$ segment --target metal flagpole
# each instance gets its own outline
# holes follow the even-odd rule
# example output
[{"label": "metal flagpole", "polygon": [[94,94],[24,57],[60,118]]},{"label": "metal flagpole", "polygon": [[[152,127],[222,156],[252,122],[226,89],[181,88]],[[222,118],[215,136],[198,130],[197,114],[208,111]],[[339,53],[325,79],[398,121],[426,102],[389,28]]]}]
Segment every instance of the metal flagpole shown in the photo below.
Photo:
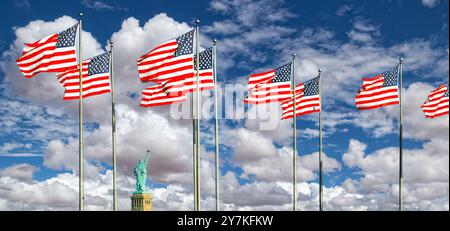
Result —
[{"label": "metal flagpole", "polygon": [[399,199],[398,203],[399,211],[402,211],[402,196],[403,166],[403,131],[402,110],[402,66],[403,58],[400,57],[399,60],[399,107],[400,105],[399,114]]},{"label": "metal flagpole", "polygon": [[215,121],[215,193],[216,207],[216,211],[220,211],[219,183],[220,172],[219,153],[219,147],[218,126],[218,95],[217,68],[216,56],[217,54],[217,41],[215,38],[213,41],[213,64],[214,86],[214,95],[215,103],[214,101]]},{"label": "metal flagpole", "polygon": [[194,211],[197,211],[197,174],[196,165],[197,167],[196,160],[197,162],[197,157],[196,150],[197,152],[196,143],[196,132],[195,109],[195,105],[194,95],[195,93],[193,92],[191,96],[191,109],[192,121],[193,141],[193,182],[194,188],[193,186],[194,196]]},{"label": "metal flagpole", "polygon": [[198,194],[197,189],[197,154],[196,127],[197,129],[196,122],[196,110],[195,106],[196,100],[195,102],[194,97],[195,91],[193,91],[191,95],[191,109],[192,121],[193,141],[193,182],[194,188],[193,186],[194,196],[194,211],[198,211],[197,194]]},{"label": "metal flagpole", "polygon": [[113,45],[114,43],[111,39],[110,44],[110,67],[111,88],[111,92],[112,114],[112,152],[113,174],[113,211],[117,211],[118,206],[117,189],[117,178],[116,157],[116,119],[115,104],[114,85],[113,64]]},{"label": "metal flagpole", "polygon": [[321,85],[321,71],[319,68],[318,72],[319,76],[319,84],[318,88],[320,109],[319,114],[319,187],[320,185],[319,192],[319,210],[323,212],[323,170],[322,143],[322,104]]},{"label": "metal flagpole", "polygon": [[200,140],[200,129],[201,107],[201,100],[200,89],[199,84],[200,86],[199,75],[199,68],[200,64],[199,53],[200,42],[199,35],[199,26],[200,20],[197,19],[196,22],[196,64],[196,88],[197,112],[197,116],[196,120],[197,120],[196,136],[197,146],[196,144],[197,152],[196,168],[197,174],[197,208],[199,212],[201,209],[201,183],[200,160],[201,162],[200,153],[200,147],[201,149]]},{"label": "metal flagpole", "polygon": [[292,71],[292,79],[291,83],[293,94],[293,211],[297,211],[297,176],[296,172],[297,166],[297,139],[296,118],[296,102],[295,81],[295,63],[296,53],[292,54],[292,67],[291,65]]},{"label": "metal flagpole", "polygon": [[79,74],[79,210],[82,211],[84,210],[84,189],[83,176],[84,178],[83,171],[83,160],[84,162],[83,153],[83,92],[82,85],[83,87],[82,72],[82,62],[83,64],[82,57],[81,37],[82,27],[82,21],[83,13],[79,13],[79,27],[78,40],[79,44],[78,48]]}]

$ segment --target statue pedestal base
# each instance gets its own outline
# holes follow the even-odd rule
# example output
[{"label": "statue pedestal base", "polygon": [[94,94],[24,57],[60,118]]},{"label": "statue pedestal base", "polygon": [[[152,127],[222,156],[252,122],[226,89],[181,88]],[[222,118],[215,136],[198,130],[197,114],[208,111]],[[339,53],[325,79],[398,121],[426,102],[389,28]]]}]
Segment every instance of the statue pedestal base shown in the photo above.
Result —
[{"label": "statue pedestal base", "polygon": [[144,193],[146,192],[142,193],[132,193],[134,194],[130,197],[131,199],[131,210],[134,211],[151,211],[153,210],[152,203],[152,197],[150,193]]}]

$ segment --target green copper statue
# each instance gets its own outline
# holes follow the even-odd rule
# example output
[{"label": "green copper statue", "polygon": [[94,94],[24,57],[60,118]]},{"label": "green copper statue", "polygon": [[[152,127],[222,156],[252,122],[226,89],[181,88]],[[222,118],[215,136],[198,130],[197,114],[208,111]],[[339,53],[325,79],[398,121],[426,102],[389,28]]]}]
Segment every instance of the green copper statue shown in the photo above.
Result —
[{"label": "green copper statue", "polygon": [[151,151],[147,150],[147,154],[145,159],[142,159],[138,161],[138,163],[134,169],[134,174],[136,178],[136,183],[135,190],[134,194],[142,193],[145,191],[146,185],[147,167],[147,163],[150,152]]}]

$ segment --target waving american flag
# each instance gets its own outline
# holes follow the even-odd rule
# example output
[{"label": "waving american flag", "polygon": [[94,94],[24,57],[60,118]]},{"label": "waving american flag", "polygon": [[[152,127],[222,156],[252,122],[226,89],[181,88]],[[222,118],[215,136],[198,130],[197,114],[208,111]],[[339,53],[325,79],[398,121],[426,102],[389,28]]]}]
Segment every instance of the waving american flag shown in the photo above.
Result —
[{"label": "waving american flag", "polygon": [[[321,108],[320,106],[319,85],[320,78],[319,76],[312,79],[302,83],[298,84],[295,89],[296,95],[296,112],[296,116],[299,116],[319,112]],[[282,115],[282,119],[287,119],[292,118],[294,113],[293,106],[293,97],[281,102],[282,111],[283,111]]]},{"label": "waving american flag", "polygon": [[33,43],[26,44],[20,57],[16,61],[19,68],[22,73],[26,78],[30,78],[39,73],[46,72],[61,72],[78,67],[77,66],[76,51],[76,38],[78,27],[78,23],[70,28],[60,33],[50,35]]},{"label": "waving american flag", "polygon": [[[110,64],[111,52],[107,52],[105,53],[83,61],[82,66],[82,75],[83,85],[82,90],[83,98],[86,98],[90,96],[103,94],[111,92],[110,85]],[[57,76],[58,81],[62,84],[65,88],[64,100],[73,100],[79,99],[79,69],[75,68],[59,74]]]},{"label": "waving american flag", "polygon": [[392,70],[387,71],[382,74],[372,78],[367,78],[363,79],[363,83],[362,88],[358,93],[355,100],[356,105],[359,110],[363,110],[374,109],[379,108],[385,106],[399,104],[398,83],[399,66],[398,65],[391,69]]},{"label": "waving american flag", "polygon": [[186,95],[179,93],[172,93],[168,94],[164,88],[164,86],[160,84],[155,84],[157,85],[151,86],[142,91],[143,96],[141,100],[140,106],[145,107],[160,106],[174,103],[179,102],[181,102],[187,99]]},{"label": "waving american flag", "polygon": [[244,102],[250,104],[259,104],[263,103],[278,102],[290,98],[292,94],[291,86],[292,68],[292,61],[274,70],[257,74],[250,75],[248,88],[250,91],[250,95],[244,99]]},{"label": "waving american flag", "polygon": [[189,32],[156,47],[149,52],[138,59],[137,64],[140,78],[142,82],[146,82],[151,81],[159,83],[170,81],[177,81],[194,77],[193,56],[193,50],[194,30]]},{"label": "waving american flag", "polygon": [[[212,89],[214,88],[213,69],[213,48],[209,48],[199,53],[199,58],[200,62],[199,69],[199,87],[200,91]],[[168,93],[174,93],[181,92],[183,93],[196,91],[197,87],[197,77],[195,74],[194,76],[180,80],[167,81],[166,83],[162,83]],[[194,71],[196,71],[197,67],[196,63],[196,59],[194,59]]]},{"label": "waving american flag", "polygon": [[449,113],[449,93],[448,84],[442,84],[441,86],[434,90],[429,94],[427,99],[423,104],[421,107],[424,113],[427,118],[434,118],[440,116],[445,115]]}]

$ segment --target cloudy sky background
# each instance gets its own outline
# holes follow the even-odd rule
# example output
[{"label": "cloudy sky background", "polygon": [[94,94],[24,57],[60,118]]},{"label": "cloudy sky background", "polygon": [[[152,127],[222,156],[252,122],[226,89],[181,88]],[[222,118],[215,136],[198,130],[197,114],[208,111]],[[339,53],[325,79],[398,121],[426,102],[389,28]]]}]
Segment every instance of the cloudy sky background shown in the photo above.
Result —
[{"label": "cloudy sky background", "polygon": [[[405,144],[404,157],[404,210],[449,210],[449,117],[445,116],[431,120],[425,119],[420,107],[430,90],[449,80],[448,0],[320,1],[242,0],[186,1],[135,1],[131,3],[98,0],[64,1],[5,1],[0,11],[2,25],[0,33],[0,210],[78,210],[78,102],[62,101],[63,90],[53,74],[43,74],[27,80],[21,76],[15,62],[25,43],[35,41],[49,34],[59,32],[76,23],[78,13],[83,10],[83,56],[87,58],[107,51],[109,39],[115,41],[115,66],[117,114],[117,138],[119,210],[130,210],[130,195],[134,188],[133,167],[149,147],[152,151],[149,167],[148,190],[154,195],[154,210],[193,210],[192,179],[192,133],[190,120],[170,118],[170,107],[139,108],[139,92],[149,85],[139,82],[135,60],[155,46],[189,30],[197,17],[201,20],[201,42],[204,47],[210,46],[213,38],[218,38],[218,68],[220,85],[233,84],[238,89],[237,108],[246,113],[236,119],[220,119],[221,181],[221,207],[225,210],[292,210],[292,125],[290,121],[277,122],[274,129],[261,131],[260,125],[280,116],[280,107],[276,104],[271,105],[275,111],[260,114],[260,119],[245,119],[261,108],[243,105],[246,80],[250,73],[271,69],[290,60],[292,53],[297,53],[296,77],[298,83],[314,77],[320,67],[323,71],[324,169],[325,173],[324,210],[396,210],[398,194],[398,105],[359,113],[354,107],[354,97],[361,84],[361,78],[374,76],[397,64],[398,57],[404,57],[404,81],[403,96]],[[101,95],[85,100],[85,201],[87,210],[112,210],[111,136],[110,95]],[[318,210],[318,118],[315,114],[299,118],[298,203],[300,210]],[[202,207],[207,210],[214,210],[214,146],[213,121],[204,119],[202,123]],[[234,109],[224,102],[222,113],[232,113]],[[206,92],[205,101],[211,93]]]}]

